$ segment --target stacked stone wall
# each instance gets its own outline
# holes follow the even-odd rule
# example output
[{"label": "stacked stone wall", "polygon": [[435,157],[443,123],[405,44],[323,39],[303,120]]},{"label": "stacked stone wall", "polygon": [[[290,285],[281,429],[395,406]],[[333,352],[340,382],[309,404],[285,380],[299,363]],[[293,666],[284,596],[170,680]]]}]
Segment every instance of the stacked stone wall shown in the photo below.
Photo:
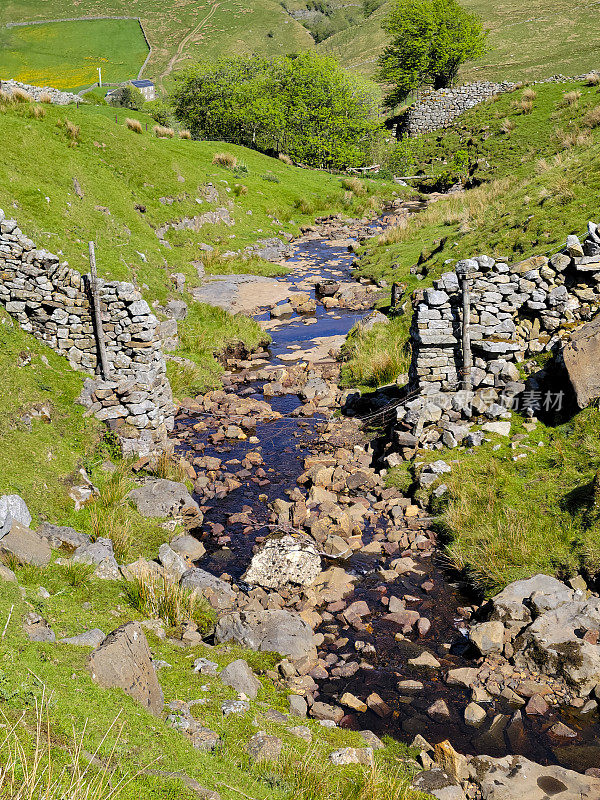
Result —
[{"label": "stacked stone wall", "polygon": [[[414,292],[412,299],[414,310],[411,328],[412,359],[409,374],[410,399],[398,408],[398,420],[420,436],[424,425],[445,418],[456,424],[460,419],[505,418],[519,399],[524,400],[526,387],[518,365],[544,352],[561,353],[563,343],[577,327],[593,318],[600,309],[600,231],[594,223],[588,223],[588,233],[582,244],[577,236],[569,236],[564,250],[551,256],[537,255],[512,265],[484,255],[457,262],[456,271],[444,273],[430,288]],[[468,276],[470,359],[465,357],[463,346],[464,275]]]},{"label": "stacked stone wall", "polygon": [[[86,381],[81,401],[95,416],[108,422],[121,439],[125,451],[144,454],[165,449],[168,431],[173,427],[174,410],[158,328],[159,322],[132,283],[98,280],[98,290],[108,366],[107,379],[91,378]],[[0,301],[22,328],[68,359],[74,369],[93,374],[98,369],[97,344],[88,281],[55,255],[35,246],[20,230],[15,220],[6,219],[0,210]]]},{"label": "stacked stone wall", "polygon": [[409,136],[415,136],[427,133],[449,126],[456,118],[467,110],[494,96],[514,89],[516,84],[509,82],[496,83],[490,82],[475,82],[452,88],[442,89],[428,94],[425,99],[411,108],[405,116],[399,132]]}]

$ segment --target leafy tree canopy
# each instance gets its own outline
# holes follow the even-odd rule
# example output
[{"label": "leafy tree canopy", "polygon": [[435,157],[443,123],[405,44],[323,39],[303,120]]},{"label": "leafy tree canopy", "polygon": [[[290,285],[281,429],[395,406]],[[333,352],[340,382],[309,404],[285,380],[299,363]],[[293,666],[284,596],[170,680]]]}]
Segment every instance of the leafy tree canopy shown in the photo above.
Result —
[{"label": "leafy tree canopy", "polygon": [[460,66],[468,60],[475,59],[485,52],[486,34],[478,17],[462,8],[456,0],[396,0],[394,7],[383,23],[383,28],[393,38],[380,56],[378,78],[392,87],[385,100],[386,107],[393,108],[405,100],[413,90],[430,83],[437,89],[448,86],[455,80]]},{"label": "leafy tree canopy", "polygon": [[194,138],[228,141],[269,153],[286,153],[297,162],[312,166],[340,168],[365,165],[369,162],[372,148],[381,131],[381,124],[377,117],[379,97],[376,85],[342,71],[333,59],[309,53],[267,59],[259,57],[241,57],[220,59],[216,64],[203,63],[180,76],[171,97],[175,115],[191,131]]}]

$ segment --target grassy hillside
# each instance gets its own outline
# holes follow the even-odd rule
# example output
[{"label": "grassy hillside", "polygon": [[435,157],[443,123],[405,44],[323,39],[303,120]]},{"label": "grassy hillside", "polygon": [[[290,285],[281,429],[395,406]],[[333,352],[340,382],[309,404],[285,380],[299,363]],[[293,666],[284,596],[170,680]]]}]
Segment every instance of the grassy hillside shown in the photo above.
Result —
[{"label": "grassy hillside", "polygon": [[98,80],[98,67],[102,70],[103,82],[120,82],[136,77],[148,53],[148,49],[139,24],[133,20],[99,20],[95,21],[54,23],[12,28],[0,28],[0,79],[12,79],[39,86],[50,86],[61,89],[78,90],[92,84]]},{"label": "grassy hillside", "polygon": [[[152,56],[147,66],[144,76],[158,81],[161,85],[168,81],[172,72],[199,58],[214,58],[229,53],[274,55],[283,52],[292,52],[314,46],[314,41],[306,29],[287,14],[277,0],[260,0],[251,3],[244,0],[203,0],[182,0],[174,6],[167,6],[159,0],[82,0],[75,8],[71,0],[55,0],[51,3],[41,3],[37,0],[8,0],[0,5],[0,28],[7,22],[16,22],[67,18],[75,16],[111,15],[140,17],[152,48]],[[101,24],[96,22],[90,22],[91,31]]]},{"label": "grassy hillside", "polygon": [[[600,94],[597,86],[578,83],[528,87],[480,106],[460,118],[453,128],[413,143],[413,165],[427,174],[449,175],[450,182],[469,170],[478,186],[440,199],[403,225],[365,244],[359,273],[404,287],[403,313],[377,333],[351,339],[345,372],[348,383],[387,383],[406,369],[412,308],[409,298],[413,290],[429,286],[442,272],[451,270],[458,259],[484,253],[513,263],[533,254],[552,254],[563,248],[568,233],[583,234],[588,219],[598,219],[597,197],[600,190]],[[597,444],[600,436],[600,412],[590,408],[557,427],[538,424],[534,431],[524,429],[519,415],[513,415],[513,434],[523,438],[509,441],[500,437],[481,448],[421,451],[415,462],[389,471],[389,481],[406,489],[416,475],[419,463],[440,458],[456,463],[451,474],[442,476],[450,491],[437,506],[451,561],[491,595],[510,581],[543,571],[565,577],[582,570],[596,576],[600,573],[600,525],[595,506],[596,473],[599,467]]]}]

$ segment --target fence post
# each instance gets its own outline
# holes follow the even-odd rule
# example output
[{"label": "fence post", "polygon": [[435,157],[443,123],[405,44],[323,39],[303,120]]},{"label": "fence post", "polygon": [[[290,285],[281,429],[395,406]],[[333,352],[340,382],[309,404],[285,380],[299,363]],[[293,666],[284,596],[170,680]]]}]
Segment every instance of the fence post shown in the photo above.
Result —
[{"label": "fence post", "polygon": [[462,293],[462,340],[463,374],[462,387],[465,392],[471,391],[471,380],[472,356],[470,334],[470,272],[474,271],[474,267],[470,264],[468,259],[457,262],[456,272],[460,282]]},{"label": "fence post", "polygon": [[106,352],[104,335],[97,281],[97,274],[94,242],[90,240],[89,245],[90,271],[90,289],[93,311],[94,326],[97,348],[97,359],[101,375],[104,380],[109,380],[110,374]]}]

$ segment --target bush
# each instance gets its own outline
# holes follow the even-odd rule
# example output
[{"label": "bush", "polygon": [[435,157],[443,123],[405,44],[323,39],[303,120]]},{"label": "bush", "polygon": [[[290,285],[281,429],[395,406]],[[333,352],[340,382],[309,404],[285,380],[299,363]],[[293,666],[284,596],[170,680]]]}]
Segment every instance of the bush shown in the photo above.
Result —
[{"label": "bush", "polygon": [[172,128],[166,127],[159,125],[155,125],[153,128],[153,132],[157,138],[173,138],[174,134],[174,130]]},{"label": "bush", "polygon": [[233,154],[226,152],[217,153],[213,156],[212,163],[226,168],[232,169],[236,168],[237,164],[237,158]]},{"label": "bush", "polygon": [[142,110],[145,104],[144,98],[140,90],[136,87],[128,85],[119,88],[110,93],[107,99],[111,105],[138,111]]},{"label": "bush", "polygon": [[284,151],[294,162],[321,167],[343,168],[371,163],[371,155],[381,131],[381,122],[378,116],[378,92],[374,84],[343,72],[332,58],[307,52],[299,54],[266,59],[258,56],[222,59],[216,63],[204,63],[183,75],[177,83],[171,99],[176,118],[197,138],[231,142],[268,153]]},{"label": "bush", "polygon": [[143,131],[141,122],[137,119],[127,118],[126,121],[126,125],[128,129],[140,135]]}]

